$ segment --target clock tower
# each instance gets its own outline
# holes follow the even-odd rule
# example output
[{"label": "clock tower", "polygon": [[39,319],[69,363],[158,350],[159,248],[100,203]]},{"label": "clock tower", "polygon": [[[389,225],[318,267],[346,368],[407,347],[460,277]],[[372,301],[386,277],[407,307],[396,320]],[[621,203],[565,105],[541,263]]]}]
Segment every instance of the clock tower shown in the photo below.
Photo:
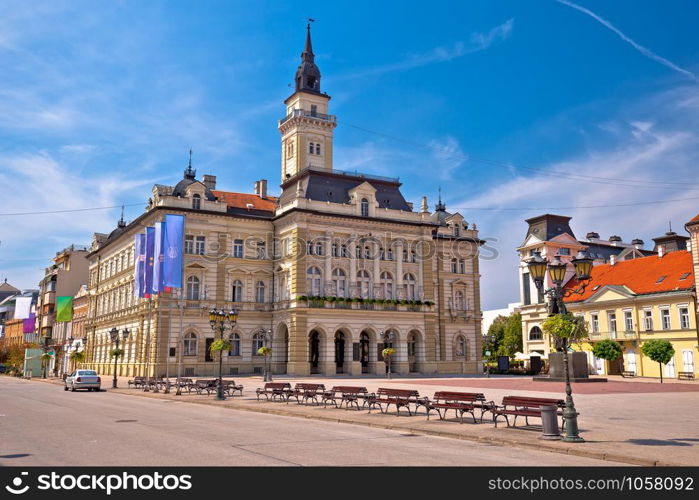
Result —
[{"label": "clock tower", "polygon": [[301,55],[302,61],[296,72],[294,93],[285,100],[286,115],[279,123],[278,127],[281,134],[281,179],[282,183],[306,168],[332,170],[332,149],[333,131],[336,126],[336,116],[328,114],[329,94],[321,92],[321,74],[314,61],[309,22],[307,29],[305,48]]}]

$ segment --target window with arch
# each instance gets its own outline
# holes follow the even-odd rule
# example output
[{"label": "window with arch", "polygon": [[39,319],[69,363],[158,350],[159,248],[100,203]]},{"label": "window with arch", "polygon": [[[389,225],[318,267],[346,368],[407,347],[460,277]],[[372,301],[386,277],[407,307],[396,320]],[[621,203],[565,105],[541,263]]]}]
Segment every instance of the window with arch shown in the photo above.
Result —
[{"label": "window with arch", "polygon": [[455,355],[458,357],[466,357],[467,349],[466,340],[463,335],[458,335],[455,342]]},{"label": "window with arch", "polygon": [[265,286],[264,282],[260,281],[256,282],[255,291],[256,302],[261,303],[265,302]]},{"label": "window with arch", "polygon": [[233,280],[232,289],[232,302],[243,302],[243,283],[239,280]]},{"label": "window with arch", "polygon": [[459,273],[464,274],[466,273],[466,264],[464,259],[460,259],[459,262]]},{"label": "window with arch", "polygon": [[357,286],[360,292],[361,298],[369,298],[371,289],[371,279],[368,271],[364,270],[360,270],[357,274]]},{"label": "window with arch", "polygon": [[454,297],[454,308],[459,311],[464,310],[464,295],[462,291],[456,291]]},{"label": "window with arch", "polygon": [[293,142],[288,142],[287,145],[287,158],[289,158],[293,157],[294,153],[294,146]]},{"label": "window with arch", "polygon": [[408,273],[404,275],[404,281],[405,295],[407,300],[415,300],[418,298],[417,293],[416,280],[413,274]]},{"label": "window with arch", "polygon": [[346,275],[343,269],[337,269],[333,270],[332,275],[332,281],[333,293],[338,297],[346,297]]},{"label": "window with arch", "polygon": [[363,258],[368,259],[372,258],[371,257],[371,249],[369,246],[365,246],[364,249]]},{"label": "window with arch", "polygon": [[452,258],[451,261],[451,272],[454,273],[458,273],[458,261],[456,258]]},{"label": "window with arch", "polygon": [[264,346],[264,339],[265,341],[264,335],[262,332],[258,332],[253,335],[252,342],[252,347],[253,355],[255,356],[259,356],[258,352],[260,348]]},{"label": "window with arch", "polygon": [[307,276],[308,294],[312,296],[317,296],[322,294],[322,274],[320,270],[316,267],[310,267],[307,271]]},{"label": "window with arch", "polygon": [[416,261],[416,253],[415,251],[411,251],[410,254],[410,261],[411,263],[415,263]]},{"label": "window with arch", "polygon": [[409,333],[407,346],[408,350],[408,356],[413,357],[417,356],[418,338],[418,334],[414,332]]},{"label": "window with arch", "polygon": [[201,207],[201,196],[198,194],[194,194],[192,198],[192,208],[195,210],[199,210]]},{"label": "window with arch", "polygon": [[380,274],[380,280],[384,299],[394,299],[393,288],[393,277],[391,273],[385,271]]},{"label": "window with arch", "polygon": [[314,154],[314,144],[313,142],[309,142],[309,154]]},{"label": "window with arch", "polygon": [[535,326],[530,329],[529,336],[529,340],[540,340],[543,338],[542,331],[539,326]]},{"label": "window with arch", "polygon": [[321,242],[316,242],[315,245],[315,250],[314,254],[319,256],[324,254],[323,249],[323,243]]},{"label": "window with arch", "polygon": [[229,340],[231,345],[229,352],[229,356],[241,356],[241,341],[239,333],[234,333],[229,336]]},{"label": "window with arch", "polygon": [[320,143],[316,143],[315,146],[315,153],[316,155],[320,155],[321,153],[321,148]]},{"label": "window with arch", "polygon": [[196,334],[192,332],[185,334],[183,345],[183,355],[188,356],[197,356],[197,341]]},{"label": "window with arch", "polygon": [[200,296],[200,281],[198,277],[194,276],[187,277],[186,296],[188,300],[199,300]]},{"label": "window with arch", "polygon": [[361,216],[366,217],[370,216],[369,215],[369,203],[368,199],[364,198],[361,201],[360,205],[361,209]]}]

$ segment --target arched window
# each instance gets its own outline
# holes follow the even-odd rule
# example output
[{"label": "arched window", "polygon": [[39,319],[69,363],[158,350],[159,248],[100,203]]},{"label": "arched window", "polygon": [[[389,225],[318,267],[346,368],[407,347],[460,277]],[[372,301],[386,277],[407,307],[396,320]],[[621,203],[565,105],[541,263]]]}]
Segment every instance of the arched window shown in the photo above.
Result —
[{"label": "arched window", "polygon": [[243,302],[243,283],[239,280],[234,280],[232,287],[232,302]]},{"label": "arched window", "polygon": [[368,259],[372,258],[371,257],[371,250],[369,246],[365,246],[364,249],[363,258]]},{"label": "arched window", "polygon": [[319,256],[324,254],[323,251],[323,243],[321,242],[316,242],[315,245],[315,255],[319,255]]},{"label": "arched window", "polygon": [[229,356],[241,356],[241,344],[240,337],[236,332],[230,335],[229,339],[231,346],[229,352]]},{"label": "arched window", "polygon": [[416,255],[415,251],[411,251],[410,254],[410,262],[415,263],[416,261]]},{"label": "arched window", "polygon": [[260,281],[259,280],[256,284],[256,302],[261,303],[265,302],[265,286],[264,282]]},{"label": "arched window", "polygon": [[197,356],[197,340],[196,335],[192,332],[185,334],[184,341],[184,350],[183,355],[188,356]]},{"label": "arched window", "polygon": [[309,144],[309,152],[310,154],[314,154],[314,144],[315,143],[311,142]]},{"label": "arched window", "polygon": [[383,272],[380,277],[383,296],[386,299],[393,299],[393,278],[390,272]]},{"label": "arched window", "polygon": [[369,215],[369,201],[365,198],[364,197],[361,201],[361,216],[366,217],[370,216]]},{"label": "arched window", "polygon": [[333,291],[336,297],[346,297],[346,276],[344,270],[338,268],[332,271],[332,281]]},{"label": "arched window", "polygon": [[466,342],[465,338],[461,335],[460,335],[456,337],[455,346],[455,355],[458,357],[466,357],[467,351],[466,346]]},{"label": "arched window", "polygon": [[418,334],[414,332],[409,334],[408,339],[407,348],[408,346],[408,356],[411,357],[415,357],[417,354],[418,338]]},{"label": "arched window", "polygon": [[465,261],[464,259],[460,259],[459,262],[459,273],[464,274],[466,273],[466,266]]},{"label": "arched window", "polygon": [[457,291],[455,292],[454,301],[455,308],[458,312],[464,309],[464,296],[462,291]]},{"label": "arched window", "polygon": [[192,208],[195,210],[199,210],[201,207],[201,196],[198,194],[194,194],[192,198]]},{"label": "arched window", "polygon": [[254,356],[259,356],[258,351],[260,348],[264,346],[264,334],[260,332],[259,332],[255,334],[254,333],[252,340],[252,351]]},{"label": "arched window", "polygon": [[541,340],[542,338],[542,331],[539,326],[536,326],[532,327],[529,333],[529,340]]},{"label": "arched window", "polygon": [[415,276],[409,273],[404,275],[404,279],[405,295],[407,300],[413,300],[417,299],[417,290]]},{"label": "arched window", "polygon": [[187,280],[186,296],[188,300],[199,300],[200,294],[200,281],[198,277],[194,276],[190,276]]},{"label": "arched window", "polygon": [[361,297],[365,298],[369,298],[371,289],[371,279],[369,273],[365,270],[360,270],[357,274],[357,285],[360,292]]},{"label": "arched window", "polygon": [[294,153],[294,147],[293,142],[288,142],[287,145],[287,158],[289,158],[293,157]]},{"label": "arched window", "polygon": [[316,143],[315,148],[315,153],[316,155],[320,155],[321,153],[321,148],[319,143]]},{"label": "arched window", "polygon": [[322,291],[322,275],[320,270],[316,267],[310,267],[307,272],[308,294],[312,296],[316,296],[321,295]]},{"label": "arched window", "polygon": [[458,262],[456,258],[452,258],[454,259],[451,259],[451,272],[454,273],[458,273]]}]

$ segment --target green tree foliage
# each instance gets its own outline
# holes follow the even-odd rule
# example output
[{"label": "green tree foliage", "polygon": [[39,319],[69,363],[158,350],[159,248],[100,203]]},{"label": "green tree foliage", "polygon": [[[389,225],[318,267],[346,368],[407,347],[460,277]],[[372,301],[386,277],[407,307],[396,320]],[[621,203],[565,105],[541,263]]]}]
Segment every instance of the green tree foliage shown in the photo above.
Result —
[{"label": "green tree foliage", "polygon": [[498,347],[497,354],[503,356],[514,357],[517,352],[521,352],[523,348],[522,329],[522,319],[520,313],[510,314],[506,319],[502,341]]},{"label": "green tree foliage", "polygon": [[571,343],[583,340],[589,337],[588,329],[583,317],[575,316],[570,313],[565,314],[557,314],[547,318],[542,325],[543,332],[549,335],[553,338],[565,340],[569,346]]},{"label": "green tree foliage", "polygon": [[[498,350],[503,341],[508,318],[506,316],[498,315],[490,326],[486,337],[483,343],[483,358],[492,361],[497,357]],[[490,356],[485,356],[485,351],[490,351]]]},{"label": "green tree foliage", "polygon": [[231,342],[226,339],[218,339],[211,343],[209,350],[212,354],[214,353],[226,351],[230,351],[231,347]]},{"label": "green tree foliage", "polygon": [[673,358],[675,351],[671,343],[667,340],[655,339],[646,341],[642,344],[641,349],[642,354],[654,361],[659,363],[660,369],[660,381],[663,382],[662,365],[668,363]]},{"label": "green tree foliage", "polygon": [[603,359],[611,362],[619,359],[622,355],[622,348],[619,342],[611,339],[604,339],[594,344],[593,349],[593,353],[596,358]]},{"label": "green tree foliage", "polygon": [[120,348],[119,349],[115,348],[113,349],[111,349],[109,353],[110,357],[115,358],[123,357],[124,353],[124,350]]}]

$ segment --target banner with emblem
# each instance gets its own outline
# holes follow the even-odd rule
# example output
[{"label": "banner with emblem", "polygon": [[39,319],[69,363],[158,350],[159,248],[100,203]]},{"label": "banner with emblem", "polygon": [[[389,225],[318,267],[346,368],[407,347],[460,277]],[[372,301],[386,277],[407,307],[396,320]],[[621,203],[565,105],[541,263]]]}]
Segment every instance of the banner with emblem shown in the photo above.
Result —
[{"label": "banner with emblem", "polygon": [[185,217],[182,215],[166,214],[163,226],[163,256],[162,279],[163,287],[182,288],[183,252],[183,247],[184,225]]},{"label": "banner with emblem", "polygon": [[156,222],[154,230],[154,249],[153,254],[154,258],[153,275],[153,284],[152,286],[153,292],[157,294],[164,291],[163,282],[163,272],[162,274],[164,255],[163,257],[164,247],[163,241],[164,235],[164,226],[163,222]]},{"label": "banner with emblem", "polygon": [[153,286],[153,275],[155,259],[154,253],[155,241],[155,227],[147,227],[145,237],[146,245],[145,254],[146,258],[145,267],[145,276],[144,297],[149,298],[154,293]]},{"label": "banner with emblem", "polygon": [[135,260],[134,271],[134,296],[138,298],[143,298],[145,291],[145,268],[146,256],[145,252],[146,248],[145,241],[145,234],[136,234],[134,241],[135,246],[134,251]]}]

